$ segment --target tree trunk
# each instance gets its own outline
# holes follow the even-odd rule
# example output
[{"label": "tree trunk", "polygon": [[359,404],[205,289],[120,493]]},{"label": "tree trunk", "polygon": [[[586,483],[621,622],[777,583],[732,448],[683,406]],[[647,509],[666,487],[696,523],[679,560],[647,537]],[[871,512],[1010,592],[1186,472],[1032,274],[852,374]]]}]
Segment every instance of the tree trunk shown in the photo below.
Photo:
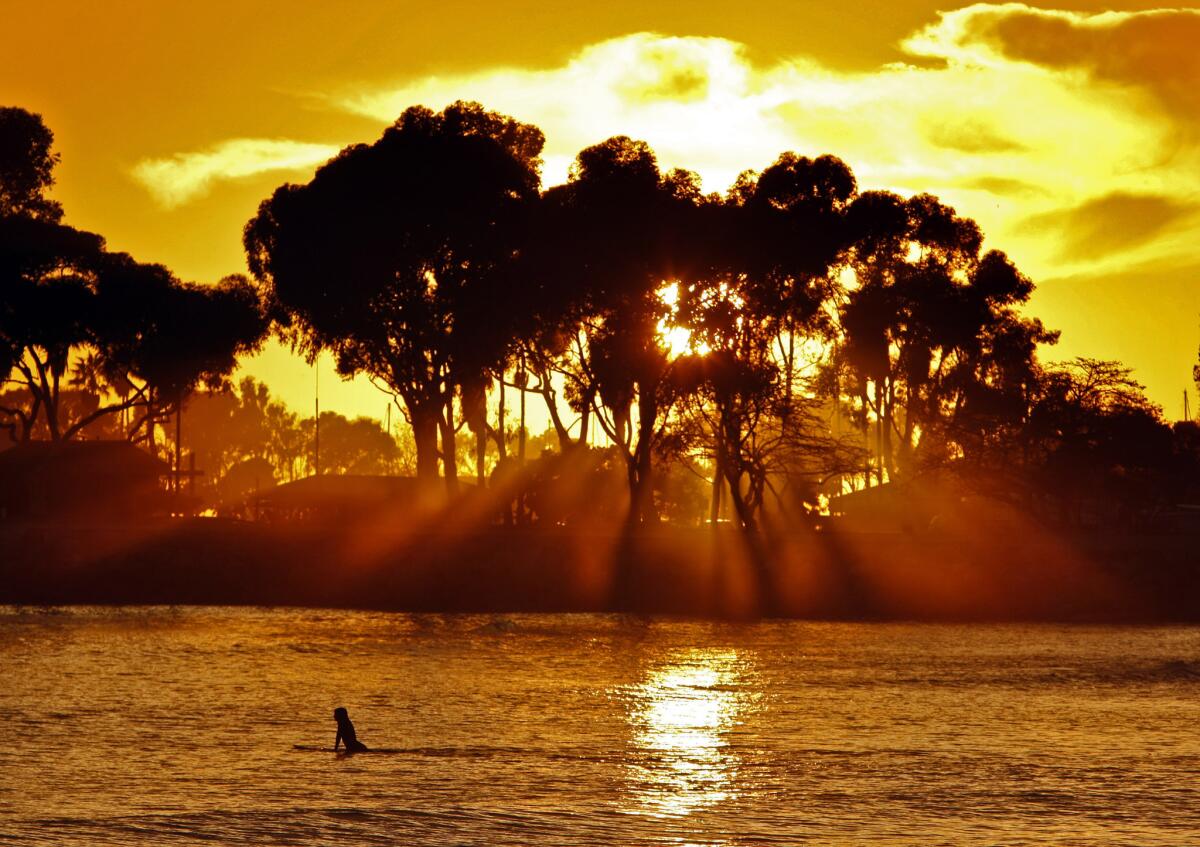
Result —
[{"label": "tree trunk", "polygon": [[753,512],[741,489],[741,481],[742,473],[731,468],[726,472],[726,479],[728,483],[731,503],[740,525],[744,531],[755,532],[757,528]]},{"label": "tree trunk", "polygon": [[710,504],[710,524],[717,525],[719,520],[721,507],[722,491],[724,484],[724,470],[719,451],[715,461],[714,474],[712,485],[712,492]]},{"label": "tree trunk", "polygon": [[883,444],[885,417],[884,410],[882,382],[875,381],[875,408],[877,417],[876,426],[876,452],[878,485],[884,485],[884,448]]},{"label": "tree trunk", "polygon": [[555,430],[561,452],[565,454],[578,444],[583,444],[586,427],[581,429],[581,436],[578,442],[573,440],[567,427],[563,422],[557,406],[556,393],[548,390],[540,392],[544,398],[552,425]]},{"label": "tree trunk", "polygon": [[417,479],[425,489],[432,490],[438,478],[437,426],[440,410],[430,404],[406,402],[411,420],[416,451]]},{"label": "tree trunk", "polygon": [[439,412],[438,417],[438,423],[441,433],[441,447],[442,463],[445,479],[447,492],[452,495],[457,492],[457,447],[454,420],[453,398],[451,397]]},{"label": "tree trunk", "polygon": [[729,485],[730,499],[740,525],[741,535],[744,541],[746,554],[751,564],[755,577],[757,590],[758,612],[769,617],[777,614],[779,607],[772,565],[772,558],[755,518],[755,511],[741,491],[741,472],[735,472],[732,468],[725,474]]},{"label": "tree trunk", "polygon": [[787,333],[788,339],[786,352],[784,357],[785,369],[784,403],[781,418],[782,425],[786,426],[790,416],[793,397],[795,345],[794,340],[794,330],[791,319],[789,317]]},{"label": "tree trunk", "polygon": [[589,394],[585,399],[581,412],[580,425],[580,432],[577,445],[581,447],[585,447],[590,444],[589,431],[591,407],[592,400]]},{"label": "tree trunk", "polygon": [[637,482],[637,492],[630,491],[638,496],[636,502],[638,519],[644,523],[657,523],[658,517],[653,500],[653,448],[654,424],[657,418],[657,401],[652,390],[644,393],[651,399],[639,399],[638,435],[637,446],[635,453]]},{"label": "tree trunk", "polygon": [[477,383],[462,386],[462,401],[463,413],[469,428],[475,439],[475,458],[477,483],[481,488],[485,485],[486,443],[488,428],[486,402],[486,382],[481,377]]},{"label": "tree trunk", "polygon": [[477,484],[482,489],[486,484],[486,476],[485,472],[486,460],[486,420],[483,426],[475,432],[476,446],[476,462]]},{"label": "tree trunk", "polygon": [[506,449],[505,418],[506,414],[506,405],[504,372],[502,369],[499,377],[498,400],[498,424],[496,437],[499,460],[507,458]]}]

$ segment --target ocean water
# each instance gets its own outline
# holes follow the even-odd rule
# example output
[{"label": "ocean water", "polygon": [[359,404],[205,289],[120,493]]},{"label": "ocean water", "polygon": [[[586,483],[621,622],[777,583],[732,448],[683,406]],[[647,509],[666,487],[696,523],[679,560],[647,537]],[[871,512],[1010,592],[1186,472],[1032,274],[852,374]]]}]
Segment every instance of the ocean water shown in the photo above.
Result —
[{"label": "ocean water", "polygon": [[[1200,845],[1200,629],[775,622],[732,624],[581,615],[457,616],[224,608],[0,609],[0,843],[62,845],[278,844],[283,845],[744,845],[777,844],[902,845]],[[364,743],[395,752],[334,756],[332,708],[346,705]]]}]

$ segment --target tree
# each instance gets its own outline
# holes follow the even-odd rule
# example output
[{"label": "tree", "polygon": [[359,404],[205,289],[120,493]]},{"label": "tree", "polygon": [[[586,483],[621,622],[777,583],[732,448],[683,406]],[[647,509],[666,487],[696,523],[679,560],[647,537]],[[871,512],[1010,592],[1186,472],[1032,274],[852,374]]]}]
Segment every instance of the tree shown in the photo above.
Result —
[{"label": "tree", "polygon": [[181,282],[162,265],[138,263],[125,254],[109,254],[100,263],[95,282],[96,297],[89,349],[77,359],[75,380],[122,399],[122,405],[140,410],[141,416],[130,429],[131,438],[144,426],[146,438],[153,443],[154,427],[179,409],[184,399],[201,385],[213,389],[225,387],[239,357],[258,350],[270,326],[258,290],[243,276],[229,276],[212,286]]},{"label": "tree", "polygon": [[61,393],[67,385],[72,355],[94,342],[92,319],[96,313],[95,270],[104,249],[101,237],[48,220],[11,214],[0,218],[0,370],[7,385],[20,389],[28,404],[0,407],[6,429],[16,441],[31,438],[39,418],[44,419],[50,439],[68,438],[95,419],[118,407],[104,406],[76,421],[62,420]]},{"label": "tree", "polygon": [[[394,437],[383,429],[377,420],[361,416],[352,420],[334,412],[322,412],[320,416],[321,450],[320,462],[322,474],[393,475],[401,472],[403,458],[401,449]],[[310,468],[315,466],[314,446],[310,441],[307,456]],[[303,422],[304,430],[312,432],[313,420],[309,419]]]},{"label": "tree", "polygon": [[[257,292],[245,278],[231,276],[215,286],[186,285],[160,265],[140,265],[125,254],[107,254],[102,237],[61,224],[61,207],[45,198],[58,157],[49,150],[53,138],[38,116],[16,109],[5,109],[0,112],[0,366],[6,385],[17,388],[5,397],[16,402],[0,407],[0,423],[17,441],[31,438],[41,423],[50,440],[69,440],[106,416],[141,406],[148,438],[156,421],[199,383],[218,384],[235,368],[237,356],[258,349],[268,326]],[[81,391],[96,398],[96,403],[65,403],[65,393]]]},{"label": "tree", "polygon": [[857,280],[839,308],[843,338],[839,355],[847,378],[843,389],[857,401],[856,419],[865,432],[874,419],[879,480],[897,478],[960,456],[964,445],[955,436],[972,404],[980,411],[989,389],[1011,390],[1032,370],[1037,345],[1055,342],[1058,333],[1047,331],[1038,320],[1022,318],[1016,310],[1027,301],[1034,286],[999,250],[980,254],[982,235],[977,226],[927,194],[905,200],[887,192],[867,192],[856,198],[847,211],[849,242],[848,258]]},{"label": "tree", "polygon": [[1163,422],[1160,409],[1145,398],[1142,385],[1135,380],[1129,368],[1117,362],[1080,357],[1042,370],[1039,390],[1029,414],[1027,433],[1030,445],[1027,472],[1032,486],[1057,501],[1062,519],[1075,525],[1089,519],[1116,525],[1137,520],[1146,509],[1166,503],[1186,482],[1179,477],[1180,456],[1172,429]]},{"label": "tree", "polygon": [[204,472],[194,485],[202,501],[213,503],[238,498],[256,486],[267,487],[277,482],[295,480],[307,470],[306,453],[312,437],[303,428],[297,415],[271,396],[267,386],[250,377],[245,377],[235,386],[195,392],[185,399],[183,440],[196,459],[198,468]]},{"label": "tree", "polygon": [[584,439],[592,415],[624,458],[630,492],[630,520],[654,520],[653,469],[657,447],[664,438],[673,397],[666,375],[670,364],[660,329],[670,310],[661,293],[668,283],[689,271],[685,237],[689,215],[700,198],[695,175],[680,171],[661,174],[653,151],[645,143],[620,136],[585,149],[576,158],[568,184],[546,191],[539,209],[537,235],[523,266],[534,290],[529,299],[537,304],[537,325],[526,351],[564,447],[571,443],[558,411],[554,377],[563,380],[568,405],[581,416],[579,441]]},{"label": "tree", "polygon": [[340,374],[364,373],[402,402],[416,441],[418,478],[427,481],[437,477],[439,433],[442,465],[450,486],[456,477],[454,396],[461,387],[476,387],[484,374],[500,367],[510,340],[510,329],[495,317],[512,281],[507,269],[516,255],[522,207],[537,195],[543,137],[539,129],[468,103],[457,103],[436,114],[425,108],[411,107],[373,145],[351,145],[320,169],[307,185],[284,185],[265,201],[246,228],[244,241],[252,274],[266,285],[282,335],[310,357],[325,348],[333,351]]},{"label": "tree", "polygon": [[54,183],[53,170],[61,158],[52,150],[53,134],[45,125],[41,116],[17,107],[0,107],[0,217],[16,216],[56,223],[63,217],[61,205],[45,196]]},{"label": "tree", "polygon": [[60,157],[52,151],[53,135],[40,116],[16,107],[0,107],[0,373],[6,386],[15,386],[18,390],[7,392],[0,408],[0,423],[15,441],[30,439],[42,417],[49,436],[57,439],[61,433],[59,417],[60,395],[72,348],[86,341],[86,319],[91,306],[92,292],[88,286],[88,272],[104,248],[101,237],[61,225],[62,207],[45,196],[53,184],[53,170]]},{"label": "tree", "polygon": [[[828,277],[843,248],[846,209],[855,191],[855,179],[846,164],[829,155],[811,159],[787,152],[760,175],[743,172],[724,203],[708,203],[700,208],[709,225],[693,227],[692,254],[701,258],[691,281],[680,286],[673,322],[687,330],[693,347],[703,352],[687,363],[686,376],[693,414],[703,419],[699,430],[708,433],[715,466],[712,517],[716,518],[721,490],[727,489],[740,525],[753,532],[768,489],[774,490],[771,475],[780,481],[808,474],[846,451],[836,444],[811,410],[818,402],[802,392],[796,361],[798,345],[829,340],[832,328],[825,307],[833,287]],[[841,472],[844,463],[839,458],[829,472]]]}]

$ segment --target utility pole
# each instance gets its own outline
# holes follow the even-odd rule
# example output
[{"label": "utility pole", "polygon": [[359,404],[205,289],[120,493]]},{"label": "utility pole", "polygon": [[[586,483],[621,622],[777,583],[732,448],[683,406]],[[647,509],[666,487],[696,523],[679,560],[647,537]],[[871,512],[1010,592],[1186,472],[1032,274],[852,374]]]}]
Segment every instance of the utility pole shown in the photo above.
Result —
[{"label": "utility pole", "polygon": [[1188,389],[1183,389],[1183,421],[1191,421],[1191,415],[1190,411]]},{"label": "utility pole", "polygon": [[176,418],[174,454],[174,471],[173,489],[176,494],[181,490],[181,474],[182,470],[181,461],[181,439],[182,393],[177,394],[176,414]]},{"label": "utility pole", "polygon": [[315,409],[314,422],[314,476],[320,476],[320,449],[319,426],[320,407],[319,404],[319,358],[314,363],[314,405]]},{"label": "utility pole", "polygon": [[520,430],[519,437],[518,458],[520,463],[524,465],[525,459],[526,425],[526,392],[525,390],[528,378],[524,353],[522,353],[521,368],[519,374],[518,383],[520,390]]}]

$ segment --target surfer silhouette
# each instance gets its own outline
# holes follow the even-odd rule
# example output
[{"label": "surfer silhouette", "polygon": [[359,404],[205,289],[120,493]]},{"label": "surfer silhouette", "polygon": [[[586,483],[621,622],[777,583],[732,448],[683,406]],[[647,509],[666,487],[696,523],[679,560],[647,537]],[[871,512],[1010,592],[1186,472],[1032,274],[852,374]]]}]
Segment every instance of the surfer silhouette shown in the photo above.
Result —
[{"label": "surfer silhouette", "polygon": [[334,710],[333,715],[338,727],[335,742],[334,751],[338,750],[340,744],[344,743],[346,751],[350,753],[368,751],[367,747],[357,739],[355,728],[348,716],[347,710],[343,707],[339,707]]}]

